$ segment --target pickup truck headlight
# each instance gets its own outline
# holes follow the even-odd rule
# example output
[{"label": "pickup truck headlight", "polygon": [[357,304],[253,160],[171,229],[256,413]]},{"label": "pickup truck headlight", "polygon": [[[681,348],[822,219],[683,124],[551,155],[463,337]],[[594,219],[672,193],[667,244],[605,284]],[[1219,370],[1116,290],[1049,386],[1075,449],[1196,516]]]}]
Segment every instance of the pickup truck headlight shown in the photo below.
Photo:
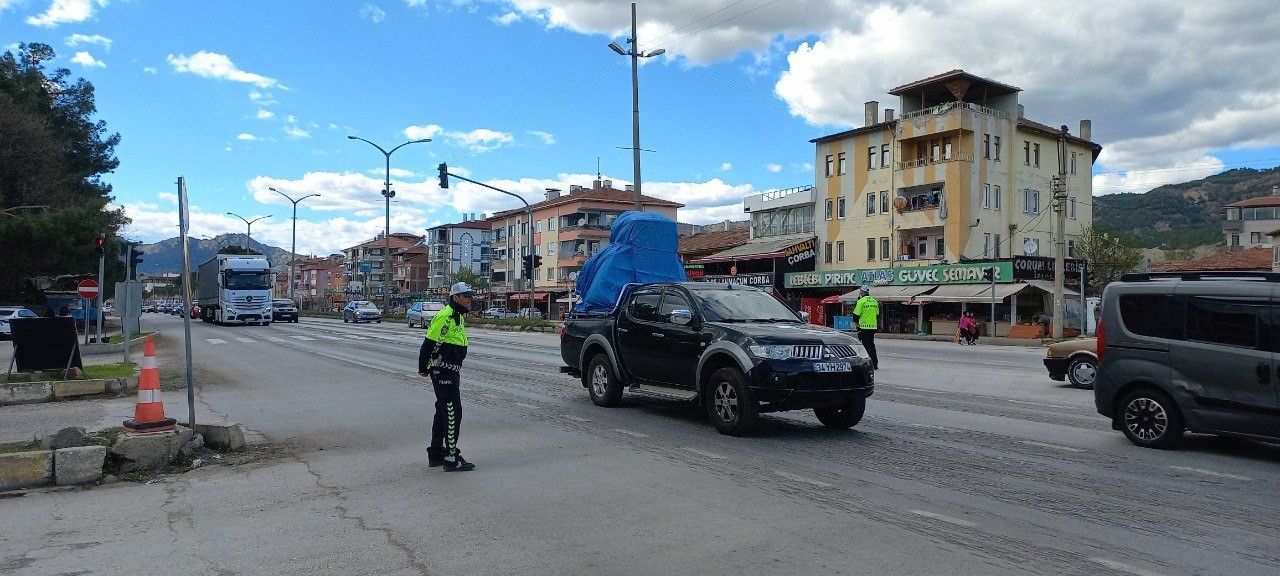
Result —
[{"label": "pickup truck headlight", "polygon": [[789,359],[792,355],[792,346],[788,345],[769,345],[767,346],[749,346],[748,349],[751,354],[757,357],[770,359],[781,360]]}]

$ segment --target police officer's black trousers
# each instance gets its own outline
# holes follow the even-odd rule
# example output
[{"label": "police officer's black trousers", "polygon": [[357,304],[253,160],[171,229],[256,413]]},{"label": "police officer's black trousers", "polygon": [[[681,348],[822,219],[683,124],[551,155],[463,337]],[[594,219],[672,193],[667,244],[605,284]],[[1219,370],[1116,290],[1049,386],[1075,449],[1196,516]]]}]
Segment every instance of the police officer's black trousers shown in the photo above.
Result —
[{"label": "police officer's black trousers", "polygon": [[875,330],[867,329],[859,329],[858,334],[858,338],[866,349],[872,363],[873,369],[878,369],[878,357],[874,341]]},{"label": "police officer's black trousers", "polygon": [[458,440],[462,418],[462,410],[460,400],[460,387],[459,372],[436,367],[431,370],[431,377],[436,399],[431,441],[429,452],[444,457],[455,457],[458,453]]}]

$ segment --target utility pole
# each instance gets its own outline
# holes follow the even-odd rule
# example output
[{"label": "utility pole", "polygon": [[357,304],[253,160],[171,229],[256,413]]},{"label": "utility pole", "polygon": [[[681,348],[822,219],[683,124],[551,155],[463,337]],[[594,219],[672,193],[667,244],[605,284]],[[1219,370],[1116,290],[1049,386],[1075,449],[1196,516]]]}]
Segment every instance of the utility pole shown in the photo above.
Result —
[{"label": "utility pole", "polygon": [[1066,240],[1065,235],[1067,200],[1066,170],[1067,166],[1067,147],[1068,127],[1063,125],[1057,139],[1059,175],[1053,178],[1052,187],[1053,204],[1056,217],[1055,268],[1052,325],[1052,338],[1062,338],[1065,315],[1065,302],[1064,293]]},{"label": "utility pole", "polygon": [[632,144],[633,160],[633,176],[635,196],[635,211],[644,211],[641,199],[640,138],[638,88],[638,59],[654,57],[665,53],[665,49],[659,49],[646,52],[641,52],[638,47],[636,3],[632,2],[631,7],[631,35],[626,42],[630,45],[630,49],[625,51],[615,43],[611,42],[609,47],[620,55],[629,56],[631,60],[632,70],[633,122],[633,140]]},{"label": "utility pole", "polygon": [[[104,281],[105,255],[105,250],[98,253],[100,257],[99,261],[98,282],[99,289],[97,296],[97,334],[95,342],[102,343],[103,319],[103,292],[105,292]],[[86,334],[88,331],[88,314],[89,310],[86,310],[85,318],[86,320]],[[105,240],[105,233],[99,236]]]}]

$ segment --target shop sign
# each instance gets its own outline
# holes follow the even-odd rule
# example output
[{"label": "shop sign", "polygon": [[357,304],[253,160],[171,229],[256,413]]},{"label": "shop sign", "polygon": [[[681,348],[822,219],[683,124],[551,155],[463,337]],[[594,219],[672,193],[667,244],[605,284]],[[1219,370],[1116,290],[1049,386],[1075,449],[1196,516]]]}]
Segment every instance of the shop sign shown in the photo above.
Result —
[{"label": "shop sign", "polygon": [[816,239],[810,239],[790,247],[784,250],[784,256],[788,265],[793,266],[811,259],[816,258]]},{"label": "shop sign", "polygon": [[[1025,256],[1014,256],[1013,261],[1013,278],[1021,280],[1038,279],[1036,280],[1053,280],[1055,275],[1055,258],[1049,257]],[[1085,261],[1078,259],[1064,259],[1064,268],[1067,275],[1067,280],[1074,278],[1078,280],[1079,274],[1085,266]]]},{"label": "shop sign", "polygon": [[754,274],[730,275],[708,275],[700,277],[700,281],[743,285],[761,287],[773,285],[773,273],[752,273]]},{"label": "shop sign", "polygon": [[785,288],[854,287],[865,284],[874,285],[974,284],[986,282],[982,272],[988,268],[996,268],[996,282],[1011,282],[1013,278],[1013,267],[1010,261],[937,266],[882,268],[858,270],[803,272],[786,274]]}]

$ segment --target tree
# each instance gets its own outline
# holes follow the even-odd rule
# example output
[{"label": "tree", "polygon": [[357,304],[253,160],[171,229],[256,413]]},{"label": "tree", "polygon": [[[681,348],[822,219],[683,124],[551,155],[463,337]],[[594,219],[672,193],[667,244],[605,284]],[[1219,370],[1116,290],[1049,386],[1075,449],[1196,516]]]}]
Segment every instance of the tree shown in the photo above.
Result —
[{"label": "tree", "polygon": [[218,250],[217,254],[244,255],[261,255],[261,252],[251,248],[246,249],[246,248],[236,245],[223,246]]},{"label": "tree", "polygon": [[[120,227],[129,223],[121,208],[109,209],[111,187],[99,179],[120,165],[113,152],[120,135],[106,133],[105,123],[91,118],[96,111],[93,86],[82,78],[71,82],[68,69],[59,69],[47,74],[45,65],[56,57],[51,46],[33,43],[19,45],[16,57],[12,51],[0,56],[0,258],[6,272],[0,275],[0,300],[34,301],[40,291],[97,275],[98,257],[93,248],[93,240],[103,233],[108,237],[107,255],[120,253],[120,241],[115,237]],[[111,286],[124,275],[124,265],[117,258],[107,257],[105,284]]]},{"label": "tree", "polygon": [[484,289],[488,287],[488,279],[476,274],[470,267],[462,267],[457,271],[449,276],[448,283],[451,286],[458,282],[464,282],[476,289]]},{"label": "tree", "polygon": [[1141,263],[1143,259],[1142,251],[1129,239],[1121,236],[1113,236],[1095,230],[1093,226],[1089,224],[1082,231],[1080,244],[1077,248],[1077,254],[1088,263],[1088,294],[1099,295],[1107,284],[1117,280],[1124,274],[1135,270]]}]

